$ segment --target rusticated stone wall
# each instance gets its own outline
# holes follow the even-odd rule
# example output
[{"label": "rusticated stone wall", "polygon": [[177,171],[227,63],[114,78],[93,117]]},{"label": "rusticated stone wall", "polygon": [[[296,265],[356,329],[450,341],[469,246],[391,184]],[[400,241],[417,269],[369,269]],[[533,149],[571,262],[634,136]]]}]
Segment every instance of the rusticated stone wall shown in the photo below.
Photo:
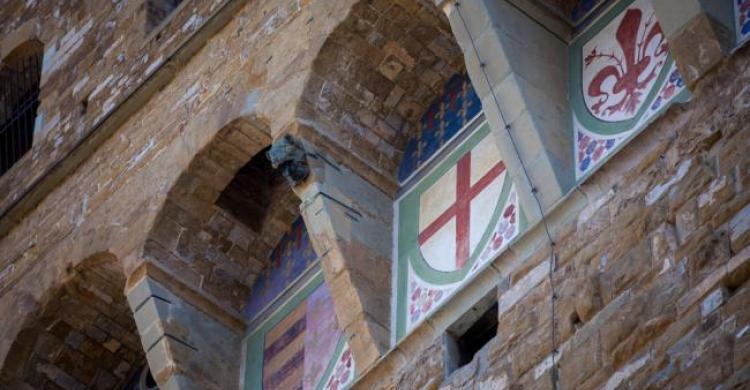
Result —
[{"label": "rusticated stone wall", "polygon": [[23,324],[23,329],[11,347],[11,357],[0,373],[0,388],[7,389],[48,388],[61,389],[103,389],[122,388],[129,382],[133,374],[146,363],[135,322],[123,291],[125,286],[125,277],[116,259],[105,253],[88,259],[70,271],[70,280],[58,288],[38,310],[34,318],[30,319]]},{"label": "rusticated stone wall", "polygon": [[[192,56],[171,65],[173,79],[130,112],[113,134],[86,155],[82,164],[47,192],[0,240],[0,360],[8,370],[18,342],[28,341],[24,328],[78,263],[92,253],[107,251],[115,253],[127,275],[150,259],[164,267],[164,279],[179,279],[180,289],[166,283],[183,324],[203,324],[190,336],[211,343],[202,330],[219,328],[204,317],[231,317],[257,270],[250,251],[262,251],[273,242],[273,232],[248,245],[243,228],[214,206],[215,199],[237,170],[273,138],[288,129],[305,128],[300,137],[334,155],[341,164],[378,189],[372,223],[348,228],[345,214],[315,216],[328,225],[311,227],[310,231],[344,227],[320,236],[336,240],[326,265],[343,288],[333,292],[335,302],[353,302],[354,309],[337,307],[346,317],[348,335],[361,343],[369,359],[357,361],[377,370],[379,354],[387,352],[387,295],[376,288],[387,284],[388,196],[396,186],[388,174],[398,161],[401,124],[417,118],[418,107],[459,65],[457,53],[438,53],[450,35],[431,29],[440,19],[419,0],[365,1],[351,13],[353,1],[248,1],[238,5],[224,27],[204,36]],[[673,109],[580,188],[591,205],[570,221],[558,239],[561,259],[553,280],[558,294],[557,323],[562,387],[686,387],[695,382],[711,385],[741,380],[748,371],[748,217],[748,150],[749,56],[745,48],[700,85],[691,104]],[[44,70],[39,148],[0,181],[0,209],[4,210],[111,110],[220,3],[185,0],[162,34],[143,36],[139,9],[118,10],[118,5],[134,6],[143,2],[101,3],[73,1],[59,3],[16,1],[0,10],[0,18],[13,36],[32,20],[29,36],[40,34],[56,67]],[[502,276],[497,293],[502,305],[499,334],[471,364],[444,380],[441,336],[395,367],[396,375],[377,377],[378,384],[400,387],[549,387],[550,282],[546,278],[546,252],[540,248],[521,269]],[[238,117],[254,123],[243,140],[230,142],[241,150],[221,150],[226,160],[205,172],[213,187],[185,185],[197,155],[209,145],[222,146],[219,132]],[[194,362],[221,361],[229,374],[240,371],[232,341],[242,335],[242,323],[225,332],[205,332],[229,341],[214,350],[192,342],[188,359],[156,360],[186,362],[180,369],[189,370]],[[330,132],[353,124],[363,132],[330,147]],[[390,19],[404,25],[415,19],[423,29],[403,35],[385,28]],[[326,42],[353,45],[346,50],[321,50]],[[350,57],[327,68],[328,53]],[[348,246],[349,232],[366,246]],[[212,372],[232,385],[236,375]],[[348,188],[357,202],[368,203],[355,188]],[[157,255],[151,250],[157,241],[167,249]],[[120,379],[116,366],[101,370]],[[170,209],[175,201],[188,199],[179,210]],[[75,379],[83,384],[106,375]],[[377,47],[358,45],[371,37]],[[320,104],[333,97],[330,111]],[[62,311],[50,311],[53,319],[63,317]],[[277,222],[292,219],[281,211]],[[366,274],[376,263],[383,269]],[[350,279],[351,269],[363,275]],[[368,49],[353,56],[353,49]]]},{"label": "rusticated stone wall", "polygon": [[143,82],[185,38],[194,32],[219,1],[186,0],[156,31],[147,31],[146,1],[88,2],[78,0],[55,1],[17,1],[5,2],[0,9],[1,56],[31,37],[39,39],[45,46],[41,85],[39,115],[32,151],[17,163],[18,167],[0,178],[0,193],[9,194],[0,198],[0,209],[3,213],[36,180],[92,131],[93,126],[108,114]]},{"label": "rusticated stone wall", "polygon": [[368,181],[387,193],[394,193],[396,188],[395,173],[408,137],[418,131],[418,123],[430,103],[441,94],[444,83],[455,74],[464,69],[463,53],[456,42],[447,19],[439,9],[419,0],[387,0],[383,1],[359,1],[355,3],[349,15],[333,30],[316,58],[298,110],[299,118],[313,131],[305,132],[304,136],[338,160],[353,168]]},{"label": "rusticated stone wall", "polygon": [[744,388],[750,384],[750,184],[750,110],[750,50],[744,48],[712,72],[697,86],[691,102],[673,109],[647,129],[578,189],[587,197],[587,206],[560,224],[556,234],[558,262],[550,284],[547,239],[539,240],[538,249],[525,259],[522,266],[498,280],[499,332],[475,357],[473,361],[444,379],[444,348],[441,334],[435,334],[418,350],[400,349],[404,357],[392,369],[372,370],[356,388],[536,389],[551,389],[551,284],[556,292],[555,322],[558,348],[557,360],[560,389]]},{"label": "rusticated stone wall", "polygon": [[[349,4],[287,2],[241,2],[224,22],[225,28],[203,37],[198,51],[173,69],[173,79],[127,117],[116,133],[88,153],[81,165],[44,194],[0,239],[0,304],[3,312],[25,317],[30,310],[22,301],[40,301],[47,290],[58,283],[67,267],[99,251],[111,251],[125,264],[126,276],[143,260],[143,248],[168,195],[197,153],[216,138],[217,133],[238,118],[251,118],[264,127],[249,131],[258,148],[246,150],[245,161],[233,160],[231,166],[213,167],[209,174],[228,183],[239,168],[271,140],[269,132],[279,132],[293,120],[294,109],[312,61],[326,34],[298,34],[303,30],[328,31],[347,15]],[[0,182],[2,202],[12,203],[15,194],[23,192],[26,187],[14,181],[13,175],[23,176],[25,184],[46,173],[43,167],[29,167],[20,162]],[[27,2],[17,1],[3,8],[2,20],[8,20],[7,28],[11,30],[36,16],[42,20],[54,18],[54,8],[27,8]],[[21,326],[9,316],[0,316],[0,356],[4,357]],[[68,7],[77,21],[98,18],[79,2]],[[83,76],[80,69],[60,63],[59,77]],[[47,99],[42,85],[42,100],[61,101],[60,110],[71,100],[62,91]],[[143,44],[143,36],[117,32],[134,45]],[[116,67],[89,64],[93,72],[112,73]],[[70,128],[74,122],[61,119],[54,131]],[[65,30],[46,29],[52,43]],[[276,56],[276,51],[305,53],[302,57]],[[212,210],[213,199],[190,211]],[[62,152],[44,152],[44,160],[49,163]],[[184,1],[177,12],[192,10],[192,2]],[[201,195],[218,195],[222,187],[210,191]],[[103,48],[85,38],[86,46]],[[95,106],[90,104],[87,112],[94,115]],[[75,85],[75,81],[67,80],[60,85]],[[66,20],[68,14],[61,11],[59,19]],[[108,43],[101,33],[102,45]],[[139,11],[131,8],[128,15]]]}]

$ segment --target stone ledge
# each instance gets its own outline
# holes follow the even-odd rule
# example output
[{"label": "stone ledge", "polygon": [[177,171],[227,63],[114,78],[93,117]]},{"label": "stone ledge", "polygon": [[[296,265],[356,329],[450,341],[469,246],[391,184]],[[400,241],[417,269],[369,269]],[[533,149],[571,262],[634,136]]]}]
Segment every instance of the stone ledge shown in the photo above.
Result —
[{"label": "stone ledge", "polygon": [[733,278],[746,278],[750,272],[750,247],[747,247],[739,253],[727,261],[727,263],[719,268],[711,274],[704,278],[704,280],[685,295],[677,302],[678,314],[682,315],[689,310],[715,287],[720,284],[729,282]]},{"label": "stone ledge", "polygon": [[[179,297],[200,311],[206,314],[231,330],[236,334],[243,335],[246,329],[246,325],[240,314],[228,308],[197,292],[176,277],[169,274],[157,265],[150,262],[144,262],[129,276],[126,286],[126,295],[133,293],[135,288],[144,278],[148,277],[168,288],[171,293]],[[138,305],[147,299],[149,296],[143,296],[138,303],[132,303]]]}]

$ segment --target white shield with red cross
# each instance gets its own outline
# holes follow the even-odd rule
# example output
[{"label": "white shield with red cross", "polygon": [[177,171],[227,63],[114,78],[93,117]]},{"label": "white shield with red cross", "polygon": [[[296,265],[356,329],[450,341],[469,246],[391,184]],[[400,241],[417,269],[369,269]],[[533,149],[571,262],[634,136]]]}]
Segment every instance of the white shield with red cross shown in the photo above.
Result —
[{"label": "white shield with red cross", "polygon": [[491,220],[502,192],[506,171],[496,144],[489,139],[485,139],[464,155],[427,189],[420,196],[418,223],[419,230],[418,241],[420,250],[424,259],[432,269],[443,272],[451,272],[461,270],[475,252],[482,238],[490,227]]}]

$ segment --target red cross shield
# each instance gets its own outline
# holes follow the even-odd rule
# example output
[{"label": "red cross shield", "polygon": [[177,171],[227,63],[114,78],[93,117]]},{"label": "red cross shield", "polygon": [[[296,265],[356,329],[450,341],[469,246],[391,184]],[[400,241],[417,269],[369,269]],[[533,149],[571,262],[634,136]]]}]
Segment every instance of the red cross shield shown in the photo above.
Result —
[{"label": "red cross shield", "polygon": [[500,197],[505,177],[505,168],[496,145],[491,140],[485,140],[463,155],[420,196],[419,225],[418,243],[424,260],[435,270],[445,272],[453,272],[464,267],[480,242],[482,237],[490,226],[491,219]]}]

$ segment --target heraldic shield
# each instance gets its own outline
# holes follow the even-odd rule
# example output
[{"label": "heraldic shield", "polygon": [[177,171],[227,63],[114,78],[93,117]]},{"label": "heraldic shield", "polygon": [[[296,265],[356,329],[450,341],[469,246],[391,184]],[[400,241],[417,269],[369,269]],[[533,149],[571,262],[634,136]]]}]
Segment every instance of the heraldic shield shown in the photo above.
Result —
[{"label": "heraldic shield", "polygon": [[441,156],[396,202],[397,225],[396,234],[398,295],[397,300],[397,337],[400,337],[436,308],[451,294],[497,256],[517,235],[525,221],[518,207],[518,197],[488,123],[484,122],[479,125],[445,155]]},{"label": "heraldic shield", "polygon": [[497,207],[505,178],[506,170],[495,143],[486,140],[475,145],[450,164],[447,170],[419,196],[419,211],[418,216],[419,226],[418,243],[422,257],[432,269],[444,272],[452,272],[462,269],[467,263],[472,253],[476,251],[482,237],[489,228],[493,213]]}]

